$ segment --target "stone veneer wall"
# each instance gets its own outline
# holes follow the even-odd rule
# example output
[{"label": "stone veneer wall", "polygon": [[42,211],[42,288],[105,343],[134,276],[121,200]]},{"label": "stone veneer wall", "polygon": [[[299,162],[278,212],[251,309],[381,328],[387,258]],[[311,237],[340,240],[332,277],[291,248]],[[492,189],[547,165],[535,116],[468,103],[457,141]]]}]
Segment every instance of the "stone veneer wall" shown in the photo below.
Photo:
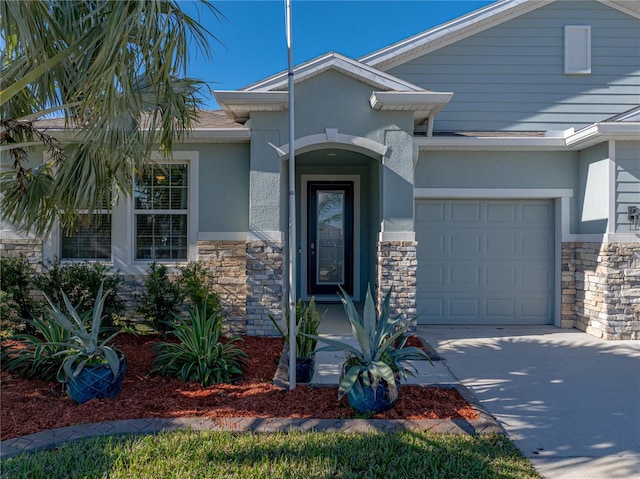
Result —
[{"label": "stone veneer wall", "polygon": [[0,257],[7,257],[11,258],[23,256],[31,263],[38,263],[42,261],[42,240],[36,239],[0,239]]},{"label": "stone veneer wall", "polygon": [[612,243],[576,242],[562,244],[562,315],[563,323],[573,321],[576,328],[603,339],[640,339],[640,243]]},{"label": "stone veneer wall", "polygon": [[274,241],[250,240],[246,242],[246,334],[258,336],[280,336],[269,317],[270,314],[277,320],[281,320],[283,303],[284,287],[284,266],[283,241]]},{"label": "stone veneer wall", "polygon": [[417,241],[378,241],[377,246],[377,276],[376,280],[377,294],[377,306],[379,312],[385,295],[391,289],[390,313],[392,317],[399,314],[404,322],[413,322],[412,329],[415,329],[416,313],[416,288],[417,258]]},{"label": "stone veneer wall", "polygon": [[198,260],[202,262],[208,271],[213,275],[214,281],[212,289],[220,297],[221,303],[228,315],[225,325],[234,334],[246,334],[247,264],[247,248],[246,241],[215,240],[205,241],[200,240],[198,244]]}]

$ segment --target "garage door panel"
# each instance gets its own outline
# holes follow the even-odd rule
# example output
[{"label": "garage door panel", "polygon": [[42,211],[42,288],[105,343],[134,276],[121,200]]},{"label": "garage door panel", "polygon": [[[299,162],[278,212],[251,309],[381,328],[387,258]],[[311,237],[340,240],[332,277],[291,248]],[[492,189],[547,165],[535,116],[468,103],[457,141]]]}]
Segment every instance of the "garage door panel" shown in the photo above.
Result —
[{"label": "garage door panel", "polygon": [[522,316],[526,318],[530,318],[535,321],[539,318],[544,318],[552,313],[551,301],[544,301],[539,298],[534,299],[523,299],[521,302],[521,312]]},{"label": "garage door panel", "polygon": [[472,254],[478,254],[481,250],[481,238],[479,234],[472,234],[468,236],[462,236],[448,235],[448,238],[450,247],[448,253],[459,258],[465,258]]},{"label": "garage door panel", "polygon": [[498,255],[503,256],[509,254],[514,256],[517,252],[517,241],[513,236],[501,235],[496,236],[494,235],[488,234],[486,238],[486,253],[493,255]]},{"label": "garage door panel", "polygon": [[473,318],[479,316],[480,310],[480,299],[451,298],[450,303],[450,312],[451,316],[461,318]]},{"label": "garage door panel", "polygon": [[[455,222],[459,222],[480,221],[480,206],[474,202],[467,203],[465,202],[458,202],[460,203],[451,204],[449,210],[449,216],[448,220]],[[445,214],[447,210],[445,207]]]},{"label": "garage door panel", "polygon": [[516,313],[516,305],[514,300],[508,299],[487,299],[485,302],[486,307],[485,312],[485,317],[506,318],[510,319],[514,317]]},{"label": "garage door panel", "polygon": [[554,209],[551,200],[417,200],[416,206],[416,235],[418,242],[418,270],[417,287],[419,322],[451,324],[547,324],[552,322],[553,307]]},{"label": "garage door panel", "polygon": [[445,220],[445,206],[444,202],[437,202],[435,201],[428,204],[423,205],[420,211],[416,211],[416,224],[419,224],[423,222],[441,222]]},{"label": "garage door panel", "polygon": [[455,265],[450,268],[450,285],[457,287],[481,287],[481,268],[467,265]]},{"label": "garage door panel", "polygon": [[531,225],[539,225],[543,226],[552,222],[553,210],[544,204],[522,204],[522,211],[523,221]]},{"label": "garage door panel", "polygon": [[487,206],[487,221],[491,222],[504,223],[509,223],[515,221],[517,212],[516,205],[512,204],[504,204],[502,203],[498,204],[494,203],[494,204],[489,203]]},{"label": "garage door panel", "polygon": [[518,288],[516,266],[507,264],[503,265],[494,264],[486,267],[486,280],[485,284],[489,289],[499,288],[503,291],[513,290]]}]

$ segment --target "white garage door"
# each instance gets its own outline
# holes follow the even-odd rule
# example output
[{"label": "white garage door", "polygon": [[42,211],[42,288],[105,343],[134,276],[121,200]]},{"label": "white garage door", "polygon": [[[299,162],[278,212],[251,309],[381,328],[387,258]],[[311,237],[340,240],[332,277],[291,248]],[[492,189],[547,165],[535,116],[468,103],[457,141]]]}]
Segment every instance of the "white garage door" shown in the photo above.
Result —
[{"label": "white garage door", "polygon": [[552,324],[554,277],[554,209],[552,200],[416,200],[416,235],[418,243],[417,304],[419,324]]}]

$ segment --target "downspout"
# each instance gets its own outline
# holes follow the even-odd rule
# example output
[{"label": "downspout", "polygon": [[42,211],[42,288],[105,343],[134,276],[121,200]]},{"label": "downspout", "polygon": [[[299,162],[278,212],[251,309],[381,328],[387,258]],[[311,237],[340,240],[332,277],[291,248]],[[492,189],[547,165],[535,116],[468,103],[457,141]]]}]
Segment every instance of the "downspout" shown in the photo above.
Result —
[{"label": "downspout", "polygon": [[285,0],[286,14],[286,26],[288,57],[288,90],[289,126],[289,166],[288,170],[289,196],[289,389],[293,390],[296,386],[296,340],[298,332],[296,328],[296,238],[295,170],[294,97],[294,78],[293,63],[292,30],[291,0]]}]

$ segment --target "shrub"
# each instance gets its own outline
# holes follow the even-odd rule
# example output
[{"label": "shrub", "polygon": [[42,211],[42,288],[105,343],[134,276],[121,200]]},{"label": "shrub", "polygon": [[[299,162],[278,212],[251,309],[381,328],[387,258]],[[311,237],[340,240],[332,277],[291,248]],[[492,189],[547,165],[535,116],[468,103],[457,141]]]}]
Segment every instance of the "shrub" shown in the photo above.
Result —
[{"label": "shrub", "polygon": [[189,319],[177,317],[172,332],[180,343],[159,342],[154,348],[158,354],[153,364],[152,373],[176,377],[184,381],[196,381],[206,387],[221,382],[230,382],[232,378],[242,374],[242,368],[248,356],[236,343],[242,340],[239,336],[230,337],[224,344],[221,340],[221,329],[224,315],[220,309],[214,310],[208,317],[206,307],[201,308],[189,309]]},{"label": "shrub", "polygon": [[149,273],[145,281],[146,290],[141,299],[141,303],[137,310],[152,322],[154,329],[164,335],[171,328],[174,317],[178,310],[178,305],[183,301],[184,297],[183,289],[178,282],[172,281],[169,277],[168,270],[165,265],[154,262],[149,265]]},{"label": "shrub", "polygon": [[17,258],[0,258],[0,275],[2,279],[0,286],[2,293],[0,300],[0,318],[2,322],[2,328],[13,332],[17,330],[32,334],[36,332],[32,325],[22,320],[31,318],[37,308],[36,303],[30,294],[34,286],[35,267],[22,256]]},{"label": "shrub", "polygon": [[101,286],[104,285],[105,292],[109,292],[104,305],[104,316],[103,326],[108,329],[113,327],[115,321],[124,310],[124,304],[118,294],[121,278],[117,271],[113,272],[112,268],[99,262],[61,263],[58,258],[48,261],[43,274],[35,277],[35,283],[38,288],[57,305],[63,305],[63,292],[68,298],[71,304],[80,311],[88,311],[93,308],[96,296]]},{"label": "shrub", "polygon": [[44,313],[41,318],[25,319],[35,334],[17,334],[9,337],[0,347],[0,357],[2,369],[30,379],[41,379],[54,382],[65,359],[63,355],[57,354],[64,350],[60,344],[70,340],[70,333],[55,322],[48,313]]},{"label": "shrub", "polygon": [[209,274],[202,263],[198,261],[188,262],[186,266],[180,268],[181,272],[179,283],[182,289],[186,299],[188,299],[191,307],[197,307],[201,309],[206,306],[207,311],[213,311],[220,308],[220,301],[218,295],[211,291],[213,280],[212,276]]}]

